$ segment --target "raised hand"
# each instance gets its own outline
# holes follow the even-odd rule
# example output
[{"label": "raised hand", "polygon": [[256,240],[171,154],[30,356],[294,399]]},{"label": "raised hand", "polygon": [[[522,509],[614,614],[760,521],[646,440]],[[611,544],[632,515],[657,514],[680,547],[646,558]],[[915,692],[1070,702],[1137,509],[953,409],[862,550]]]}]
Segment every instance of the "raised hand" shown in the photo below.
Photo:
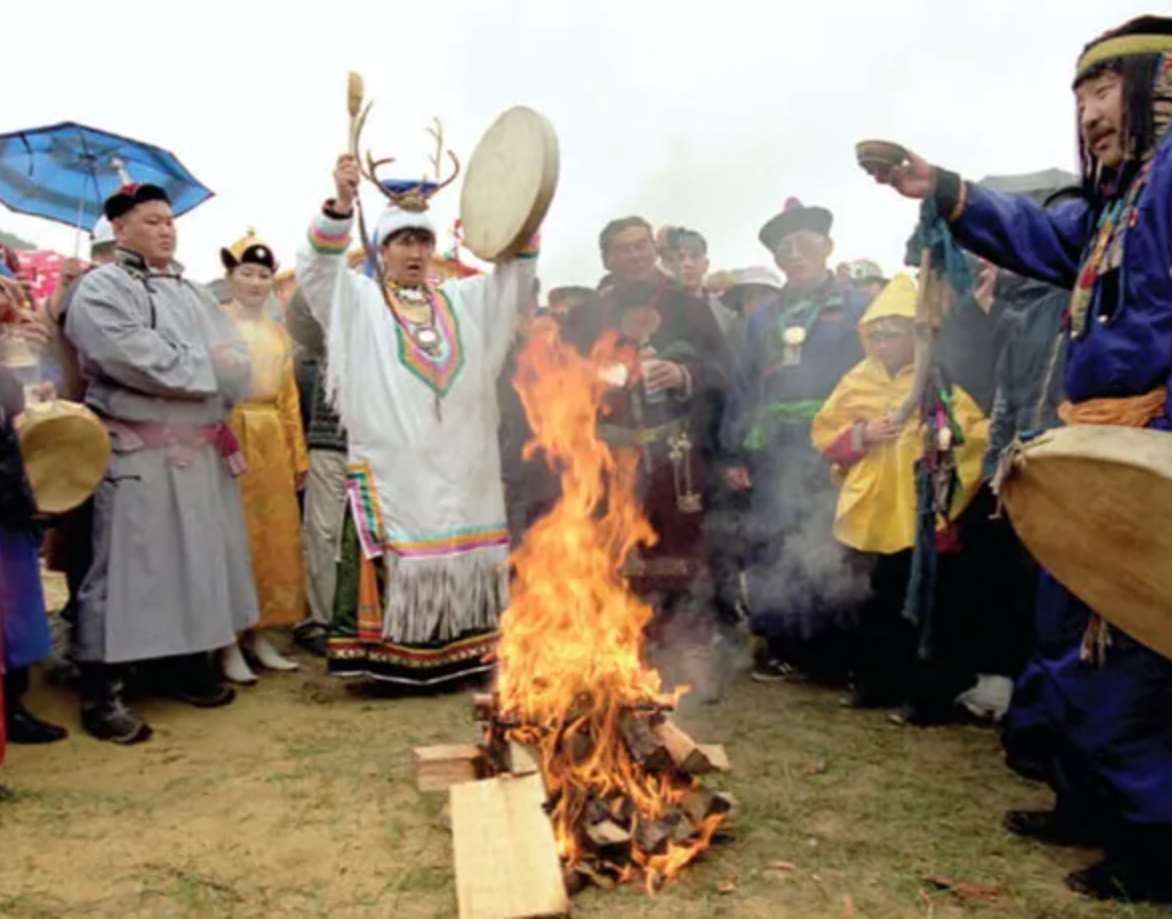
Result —
[{"label": "raised hand", "polygon": [[878,183],[890,185],[905,197],[916,199],[924,199],[935,190],[936,176],[936,167],[909,151],[907,160],[899,165],[874,169],[870,172]]},{"label": "raised hand", "polygon": [[337,210],[341,213],[348,214],[352,212],[355,200],[358,194],[360,175],[359,165],[356,157],[346,152],[338,157],[333,174],[335,186],[335,197],[334,202]]}]

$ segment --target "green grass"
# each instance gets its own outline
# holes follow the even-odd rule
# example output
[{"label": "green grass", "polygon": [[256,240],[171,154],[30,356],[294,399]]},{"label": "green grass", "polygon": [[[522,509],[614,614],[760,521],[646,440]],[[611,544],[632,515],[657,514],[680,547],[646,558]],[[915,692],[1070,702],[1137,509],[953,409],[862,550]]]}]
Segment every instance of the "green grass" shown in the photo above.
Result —
[{"label": "green grass", "polygon": [[[436,917],[455,915],[455,889],[444,797],[414,789],[410,750],[420,744],[470,741],[475,735],[465,696],[368,698],[315,675],[271,676],[226,709],[204,713],[163,702],[146,708],[159,734],[140,748],[120,749],[83,738],[73,721],[73,699],[41,688],[29,699],[32,709],[70,723],[75,735],[62,746],[12,749],[2,777],[18,794],[0,807],[0,917],[179,917],[363,916]],[[720,706],[687,706],[679,720],[699,741],[725,743],[735,771],[709,783],[733,792],[740,803],[733,839],[717,844],[679,879],[652,897],[637,889],[585,891],[573,900],[576,917],[846,917],[848,897],[858,917],[1019,917],[1023,919],[1149,918],[1168,914],[1158,908],[1103,905],[1082,900],[1062,887],[1062,875],[1095,857],[1090,853],[1053,850],[1008,837],[999,827],[1000,813],[1011,807],[1047,805],[1047,791],[1014,778],[1002,765],[995,733],[973,728],[914,730],[890,725],[883,714],[843,710],[835,693],[799,685],[760,686],[741,679]],[[926,882],[933,875],[995,889],[996,902],[965,901]],[[304,701],[312,682],[315,704]]]}]

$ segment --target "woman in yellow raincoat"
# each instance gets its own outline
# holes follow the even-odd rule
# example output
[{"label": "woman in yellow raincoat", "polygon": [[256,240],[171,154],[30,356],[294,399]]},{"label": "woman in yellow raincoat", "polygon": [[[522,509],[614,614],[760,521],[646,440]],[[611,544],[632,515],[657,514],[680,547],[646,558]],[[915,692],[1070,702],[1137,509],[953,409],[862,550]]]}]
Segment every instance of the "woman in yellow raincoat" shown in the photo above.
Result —
[{"label": "woman in yellow raincoat", "polygon": [[[857,636],[858,653],[853,666],[853,704],[864,707],[898,704],[906,700],[915,661],[916,636],[902,614],[917,526],[915,464],[923,452],[924,433],[916,412],[902,425],[895,424],[892,417],[911,392],[915,377],[914,360],[916,285],[908,275],[897,275],[874,300],[859,323],[865,358],[845,375],[811,424],[813,443],[833,464],[842,481],[833,525],[836,538],[851,549],[875,556],[872,598],[864,609]],[[945,541],[950,525],[968,506],[981,484],[981,458],[987,442],[988,423],[972,398],[958,386],[952,390],[955,418],[964,435],[955,452],[959,482],[948,518],[939,522],[938,540]]]},{"label": "woman in yellow raincoat", "polygon": [[247,460],[248,470],[239,478],[259,607],[259,623],[254,631],[241,637],[241,642],[225,650],[223,662],[225,676],[234,682],[250,685],[257,680],[241,652],[241,643],[259,665],[272,670],[294,670],[299,665],[280,654],[265,633],[271,629],[298,624],[304,617],[306,603],[300,539],[300,518],[297,493],[303,486],[308,466],[289,336],[281,325],[263,314],[264,306],[272,291],[276,262],[271,249],[251,233],[221,253],[234,301],[226,306],[249,350],[253,368],[249,397],[236,405],[229,423]]}]

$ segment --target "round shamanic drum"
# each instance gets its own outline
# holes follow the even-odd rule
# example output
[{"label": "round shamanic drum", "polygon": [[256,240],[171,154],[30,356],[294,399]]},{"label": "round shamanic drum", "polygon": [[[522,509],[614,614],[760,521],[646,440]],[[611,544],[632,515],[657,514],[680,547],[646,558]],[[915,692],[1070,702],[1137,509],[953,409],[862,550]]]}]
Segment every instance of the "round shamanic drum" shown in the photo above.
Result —
[{"label": "round shamanic drum", "polygon": [[1015,530],[1039,563],[1104,619],[1157,652],[1172,658],[1172,475],[1172,433],[1115,426],[1078,426],[1054,429],[1025,444],[1014,457],[1013,468],[1001,486],[1001,496]]},{"label": "round shamanic drum", "polygon": [[539,228],[551,204],[558,180],[559,160],[557,137],[550,122],[534,110],[521,106],[505,111],[482,137],[467,166],[460,205],[464,244],[478,257],[489,262],[507,258],[522,248]]},{"label": "round shamanic drum", "polygon": [[38,510],[46,514],[60,514],[79,506],[93,493],[106,471],[111,449],[108,434],[98,417],[83,405],[64,400],[27,405],[14,422],[25,470]]}]

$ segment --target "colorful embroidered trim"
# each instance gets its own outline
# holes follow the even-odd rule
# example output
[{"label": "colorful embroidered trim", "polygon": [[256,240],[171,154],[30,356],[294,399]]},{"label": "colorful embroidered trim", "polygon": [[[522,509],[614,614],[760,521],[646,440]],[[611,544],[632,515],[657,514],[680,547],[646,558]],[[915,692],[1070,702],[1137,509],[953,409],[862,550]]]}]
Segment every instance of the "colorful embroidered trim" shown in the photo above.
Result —
[{"label": "colorful embroidered trim", "polygon": [[515,258],[520,259],[532,259],[538,256],[540,248],[540,235],[536,234],[516,253]]},{"label": "colorful embroidered trim", "polygon": [[446,645],[420,646],[404,646],[381,640],[368,642],[357,639],[333,635],[328,640],[329,662],[329,673],[340,676],[364,676],[380,680],[413,685],[434,685],[491,669],[494,665],[492,659],[499,637],[499,632],[491,631],[467,637]]},{"label": "colorful embroidered trim", "polygon": [[338,232],[332,232],[324,227],[322,222],[319,218],[311,224],[308,236],[309,241],[314,250],[322,254],[339,255],[345,252],[350,245],[351,237],[348,227]]},{"label": "colorful embroidered trim", "polygon": [[456,555],[491,547],[508,545],[509,539],[507,529],[502,525],[497,527],[483,528],[467,528],[424,538],[410,538],[405,534],[391,534],[385,547],[404,558],[432,558],[451,555]]},{"label": "colorful embroidered trim", "polygon": [[458,319],[450,301],[443,291],[433,291],[431,300],[436,329],[443,345],[434,356],[415,343],[400,323],[396,322],[399,359],[405,368],[441,397],[447,395],[463,367],[465,360]]},{"label": "colorful embroidered trim", "polygon": [[346,487],[357,532],[364,556],[369,559],[380,557],[383,553],[382,539],[383,523],[373,476],[367,464],[363,462],[348,465]]}]

